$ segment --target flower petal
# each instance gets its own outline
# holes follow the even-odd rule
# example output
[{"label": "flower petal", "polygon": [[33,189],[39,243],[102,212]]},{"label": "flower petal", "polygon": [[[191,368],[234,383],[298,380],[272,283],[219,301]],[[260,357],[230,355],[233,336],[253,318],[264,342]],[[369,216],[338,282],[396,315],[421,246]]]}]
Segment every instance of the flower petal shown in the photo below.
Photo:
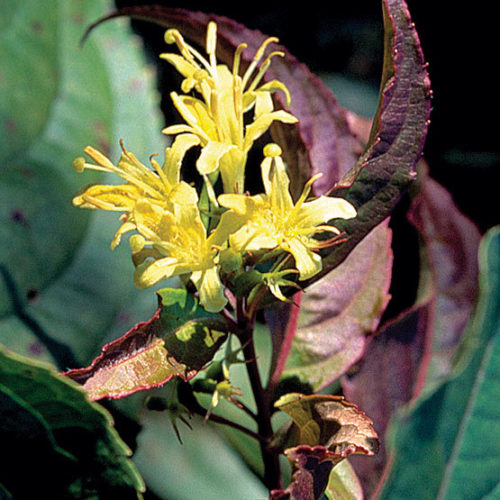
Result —
[{"label": "flower petal", "polygon": [[299,120],[292,115],[282,110],[271,113],[265,114],[258,117],[254,122],[247,126],[245,135],[244,150],[247,151],[251,148],[253,143],[264,133],[269,129],[273,121],[279,121],[285,123],[295,123]]},{"label": "flower petal", "polygon": [[212,173],[218,169],[221,158],[235,148],[235,146],[230,144],[226,144],[214,141],[210,141],[203,149],[196,163],[197,169],[201,175],[207,175]]},{"label": "flower petal", "polygon": [[305,245],[302,242],[299,238],[294,238],[286,241],[286,245],[282,245],[282,248],[289,251],[294,256],[296,267],[300,274],[299,279],[304,280],[308,279],[320,272],[322,268],[322,264],[321,257],[317,254],[313,252]]},{"label": "flower petal", "polygon": [[348,201],[342,198],[321,196],[313,201],[302,204],[299,209],[294,215],[294,219],[299,227],[312,227],[330,220],[339,218],[348,219],[356,216],[356,210]]},{"label": "flower petal", "polygon": [[218,312],[224,308],[227,303],[227,299],[224,295],[224,287],[219,277],[217,268],[214,266],[203,270],[193,272],[191,276],[191,280],[199,292],[200,299],[200,303],[207,312]]},{"label": "flower petal", "polygon": [[165,257],[154,261],[148,260],[142,263],[137,266],[134,275],[134,282],[138,288],[147,288],[154,285],[160,281],[182,273],[178,270],[178,263],[175,258]]},{"label": "flower petal", "polygon": [[178,134],[171,147],[167,148],[165,152],[165,162],[162,168],[168,181],[173,188],[180,180],[180,170],[183,158],[189,149],[200,144],[200,140],[198,136],[188,133]]}]

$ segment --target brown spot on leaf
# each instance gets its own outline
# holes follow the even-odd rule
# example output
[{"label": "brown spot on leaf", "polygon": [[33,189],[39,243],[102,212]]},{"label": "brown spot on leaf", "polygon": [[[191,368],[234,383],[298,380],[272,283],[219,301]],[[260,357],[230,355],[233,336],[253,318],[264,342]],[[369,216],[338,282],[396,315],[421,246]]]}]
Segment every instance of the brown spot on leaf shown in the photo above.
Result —
[{"label": "brown spot on leaf", "polygon": [[27,290],[26,295],[26,299],[30,302],[36,301],[36,300],[39,296],[39,292],[37,289],[31,288]]}]

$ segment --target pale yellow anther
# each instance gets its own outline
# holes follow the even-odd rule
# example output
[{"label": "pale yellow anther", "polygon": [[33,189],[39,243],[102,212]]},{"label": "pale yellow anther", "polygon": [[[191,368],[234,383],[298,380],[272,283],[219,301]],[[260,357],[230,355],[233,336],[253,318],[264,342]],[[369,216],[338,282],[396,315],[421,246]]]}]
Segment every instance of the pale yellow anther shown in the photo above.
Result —
[{"label": "pale yellow anther", "polygon": [[270,143],[265,146],[263,150],[265,156],[271,158],[280,156],[282,153],[281,147],[274,143]]},{"label": "pale yellow anther", "polygon": [[233,64],[233,75],[237,75],[239,72],[239,68],[241,59],[241,55],[244,49],[248,47],[246,43],[241,43],[237,48],[235,52]]},{"label": "pale yellow anther", "polygon": [[208,55],[210,55],[215,54],[216,50],[217,31],[217,27],[215,22],[210,22],[208,25],[207,29],[206,40],[206,51]]},{"label": "pale yellow anther", "polygon": [[80,173],[84,171],[85,167],[85,159],[82,157],[77,157],[79,158],[75,158],[73,162],[73,167],[76,172]]},{"label": "pale yellow anther", "polygon": [[179,34],[178,30],[174,29],[170,29],[166,31],[164,35],[164,39],[167,44],[175,44],[179,36]]}]

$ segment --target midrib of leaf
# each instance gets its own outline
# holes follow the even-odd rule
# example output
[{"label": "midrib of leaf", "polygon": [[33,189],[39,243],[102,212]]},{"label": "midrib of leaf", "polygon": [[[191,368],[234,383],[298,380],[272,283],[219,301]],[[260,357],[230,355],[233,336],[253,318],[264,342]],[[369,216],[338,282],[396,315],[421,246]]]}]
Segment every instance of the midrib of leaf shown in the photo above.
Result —
[{"label": "midrib of leaf", "polygon": [[496,338],[494,334],[487,344],[480,362],[470,393],[458,431],[456,435],[450,457],[445,469],[436,500],[444,500],[446,496],[454,468],[460,454],[460,450],[463,443],[469,422],[472,416],[482,383],[484,380],[486,371],[494,349]]}]

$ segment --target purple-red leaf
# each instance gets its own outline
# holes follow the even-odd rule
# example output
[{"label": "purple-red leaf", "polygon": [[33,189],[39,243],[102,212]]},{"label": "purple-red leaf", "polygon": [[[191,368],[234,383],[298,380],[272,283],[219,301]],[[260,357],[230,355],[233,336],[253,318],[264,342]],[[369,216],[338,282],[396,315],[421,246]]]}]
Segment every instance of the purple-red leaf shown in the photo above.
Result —
[{"label": "purple-red leaf", "polygon": [[[421,276],[417,303],[397,318],[384,326],[370,344],[357,372],[343,381],[344,391],[347,397],[368,412],[374,420],[374,425],[384,445],[384,435],[391,417],[397,409],[415,399],[424,387],[432,387],[449,374],[467,321],[475,303],[478,277],[477,256],[480,235],[476,226],[459,211],[448,192],[423,171],[420,180],[420,187],[414,198],[409,214],[410,221],[415,225],[421,235]],[[380,452],[373,461],[353,461],[367,493],[373,492],[387,465],[386,451],[382,445]]]},{"label": "purple-red leaf", "polygon": [[[342,264],[302,293],[297,325],[290,351],[282,377],[296,376],[304,383],[309,383],[313,390],[320,390],[341,376],[356,362],[362,357],[369,336],[375,332],[390,297],[388,293],[391,279],[392,265],[391,232],[386,222],[372,231],[353,251]],[[271,324],[273,336],[280,331]],[[267,318],[273,314],[270,309]]]},{"label": "purple-red leaf", "polygon": [[325,259],[322,273],[312,279],[316,280],[339,264],[368,232],[386,218],[392,211],[402,195],[416,176],[416,165],[421,156],[429,122],[431,92],[429,78],[417,34],[404,0],[383,0],[385,42],[384,62],[378,108],[365,151],[354,166],[338,183],[335,194],[344,196],[356,206],[358,213],[356,219],[338,221],[338,227],[346,232],[347,239],[345,243],[332,247]]},{"label": "purple-red leaf", "polygon": [[[69,371],[64,374],[82,385],[92,400],[107,398],[119,399],[138,391],[160,386],[174,377],[179,377],[185,381],[189,380],[212,359],[227,335],[225,323],[217,318],[209,317],[193,317],[196,310],[189,296],[186,305],[186,292],[182,290],[170,290],[170,295],[163,291],[163,302],[152,318],[145,322],[141,322],[120,338],[104,346],[101,353],[88,367]],[[185,315],[180,322],[184,311]]]}]

